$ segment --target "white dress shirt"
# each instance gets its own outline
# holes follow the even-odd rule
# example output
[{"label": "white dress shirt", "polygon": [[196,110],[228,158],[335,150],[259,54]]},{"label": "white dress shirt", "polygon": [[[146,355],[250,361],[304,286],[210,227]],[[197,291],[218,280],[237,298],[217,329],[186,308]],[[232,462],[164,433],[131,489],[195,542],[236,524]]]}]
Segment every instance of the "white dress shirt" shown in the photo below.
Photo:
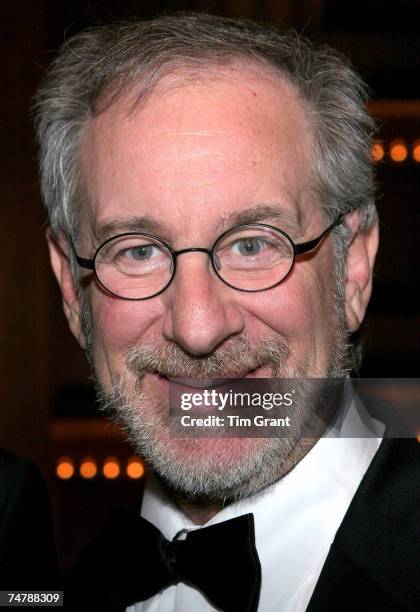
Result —
[{"label": "white dress shirt", "polygon": [[[371,420],[356,395],[347,405],[339,427],[329,431],[288,474],[262,492],[224,508],[203,526],[194,525],[166,495],[154,478],[147,482],[140,515],[156,526],[169,541],[181,530],[190,530],[212,525],[248,513],[254,514],[256,546],[261,564],[262,578],[258,612],[303,612],[308,605],[333,540],[355,493],[380,444],[384,428],[376,421]],[[182,583],[167,587],[149,599],[126,608],[126,612],[212,612],[216,610],[195,588]],[[366,429],[375,432],[375,437]]]}]

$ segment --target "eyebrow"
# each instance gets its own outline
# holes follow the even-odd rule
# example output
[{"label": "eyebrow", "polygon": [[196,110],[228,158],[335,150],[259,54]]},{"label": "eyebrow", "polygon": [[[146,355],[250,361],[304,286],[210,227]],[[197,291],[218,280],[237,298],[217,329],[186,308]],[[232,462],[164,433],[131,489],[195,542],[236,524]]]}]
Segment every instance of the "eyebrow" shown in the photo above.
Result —
[{"label": "eyebrow", "polygon": [[[246,209],[238,212],[227,212],[223,214],[213,223],[214,231],[222,232],[237,225],[259,223],[275,224],[285,231],[295,233],[299,231],[300,223],[300,215],[282,207],[278,204],[271,204],[257,203]],[[100,225],[92,232],[98,244],[101,244],[109,238],[123,233],[144,233],[158,236],[170,243],[169,233],[165,225],[149,216],[143,216],[117,217]]]},{"label": "eyebrow", "polygon": [[300,226],[300,214],[291,212],[288,209],[282,208],[280,204],[269,205],[262,203],[254,205],[247,209],[237,212],[224,214],[219,222],[221,227],[228,228],[236,225],[258,223],[265,223],[279,225],[281,229],[293,232],[298,231]]},{"label": "eyebrow", "polygon": [[93,233],[99,244],[116,235],[127,233],[143,233],[156,235],[165,238],[166,231],[164,226],[159,222],[147,216],[132,216],[128,217],[117,217],[105,223],[101,224],[95,229]]}]

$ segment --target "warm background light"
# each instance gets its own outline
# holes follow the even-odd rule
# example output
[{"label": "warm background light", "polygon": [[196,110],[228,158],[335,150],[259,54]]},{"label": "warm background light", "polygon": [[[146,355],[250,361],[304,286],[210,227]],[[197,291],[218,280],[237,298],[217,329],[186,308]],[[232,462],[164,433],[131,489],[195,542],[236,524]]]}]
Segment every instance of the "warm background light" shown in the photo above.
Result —
[{"label": "warm background light", "polygon": [[97,468],[96,461],[90,457],[85,457],[81,462],[79,470],[80,474],[83,478],[88,479],[93,478],[97,473]]},{"label": "warm background light", "polygon": [[133,458],[129,460],[127,464],[126,471],[128,477],[133,479],[137,479],[142,477],[144,473],[144,467],[140,460],[137,458]]},{"label": "warm background light", "polygon": [[420,162],[420,140],[416,140],[413,144],[412,155],[414,161],[416,162]]},{"label": "warm background light", "polygon": [[372,154],[372,158],[374,162],[377,162],[382,160],[384,156],[384,149],[383,145],[377,142],[373,144],[371,154]]},{"label": "warm background light", "polygon": [[74,464],[72,459],[67,457],[62,457],[57,461],[56,472],[57,476],[61,479],[67,479],[71,478],[74,474]]},{"label": "warm background light", "polygon": [[117,478],[120,474],[120,465],[118,459],[114,457],[109,457],[104,461],[103,470],[103,474],[106,478],[113,479]]},{"label": "warm background light", "polygon": [[408,152],[406,144],[403,140],[395,140],[391,142],[390,149],[390,155],[391,159],[395,162],[403,162],[407,158]]}]

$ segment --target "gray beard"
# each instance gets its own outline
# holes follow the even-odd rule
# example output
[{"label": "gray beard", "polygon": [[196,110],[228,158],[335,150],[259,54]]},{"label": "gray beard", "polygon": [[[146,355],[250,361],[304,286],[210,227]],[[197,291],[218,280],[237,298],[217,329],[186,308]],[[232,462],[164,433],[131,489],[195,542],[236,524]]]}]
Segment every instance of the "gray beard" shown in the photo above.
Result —
[{"label": "gray beard", "polygon": [[[222,503],[247,497],[265,488],[277,480],[286,472],[285,465],[307,435],[309,422],[313,430],[314,387],[305,383],[312,373],[309,364],[301,363],[290,366],[291,349],[282,339],[268,338],[253,344],[246,334],[228,341],[209,355],[197,357],[191,355],[174,343],[159,345],[149,343],[134,347],[127,352],[123,374],[114,383],[111,393],[105,393],[97,382],[98,395],[105,414],[124,429],[135,450],[145,461],[168,490],[187,501],[202,505]],[[234,376],[238,371],[250,371],[262,365],[269,365],[274,379],[289,378],[300,379],[301,390],[307,388],[301,395],[301,400],[293,405],[291,419],[297,425],[289,438],[179,438],[170,436],[168,420],[168,400],[145,388],[143,381],[145,373],[152,372],[170,378],[184,378],[203,379]],[[323,375],[336,378],[342,378],[348,370],[346,336],[343,326],[335,323],[336,336],[328,367]],[[322,393],[322,386],[317,385],[317,392]]]}]

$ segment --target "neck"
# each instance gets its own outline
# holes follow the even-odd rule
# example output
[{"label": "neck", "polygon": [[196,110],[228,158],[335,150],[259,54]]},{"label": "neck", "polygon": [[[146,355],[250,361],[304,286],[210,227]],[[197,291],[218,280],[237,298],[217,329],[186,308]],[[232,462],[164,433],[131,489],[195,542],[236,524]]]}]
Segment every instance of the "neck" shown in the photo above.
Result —
[{"label": "neck", "polygon": [[207,522],[222,510],[224,506],[220,503],[208,504],[198,504],[184,499],[179,495],[172,495],[173,499],[182,512],[196,525],[203,525]]}]

